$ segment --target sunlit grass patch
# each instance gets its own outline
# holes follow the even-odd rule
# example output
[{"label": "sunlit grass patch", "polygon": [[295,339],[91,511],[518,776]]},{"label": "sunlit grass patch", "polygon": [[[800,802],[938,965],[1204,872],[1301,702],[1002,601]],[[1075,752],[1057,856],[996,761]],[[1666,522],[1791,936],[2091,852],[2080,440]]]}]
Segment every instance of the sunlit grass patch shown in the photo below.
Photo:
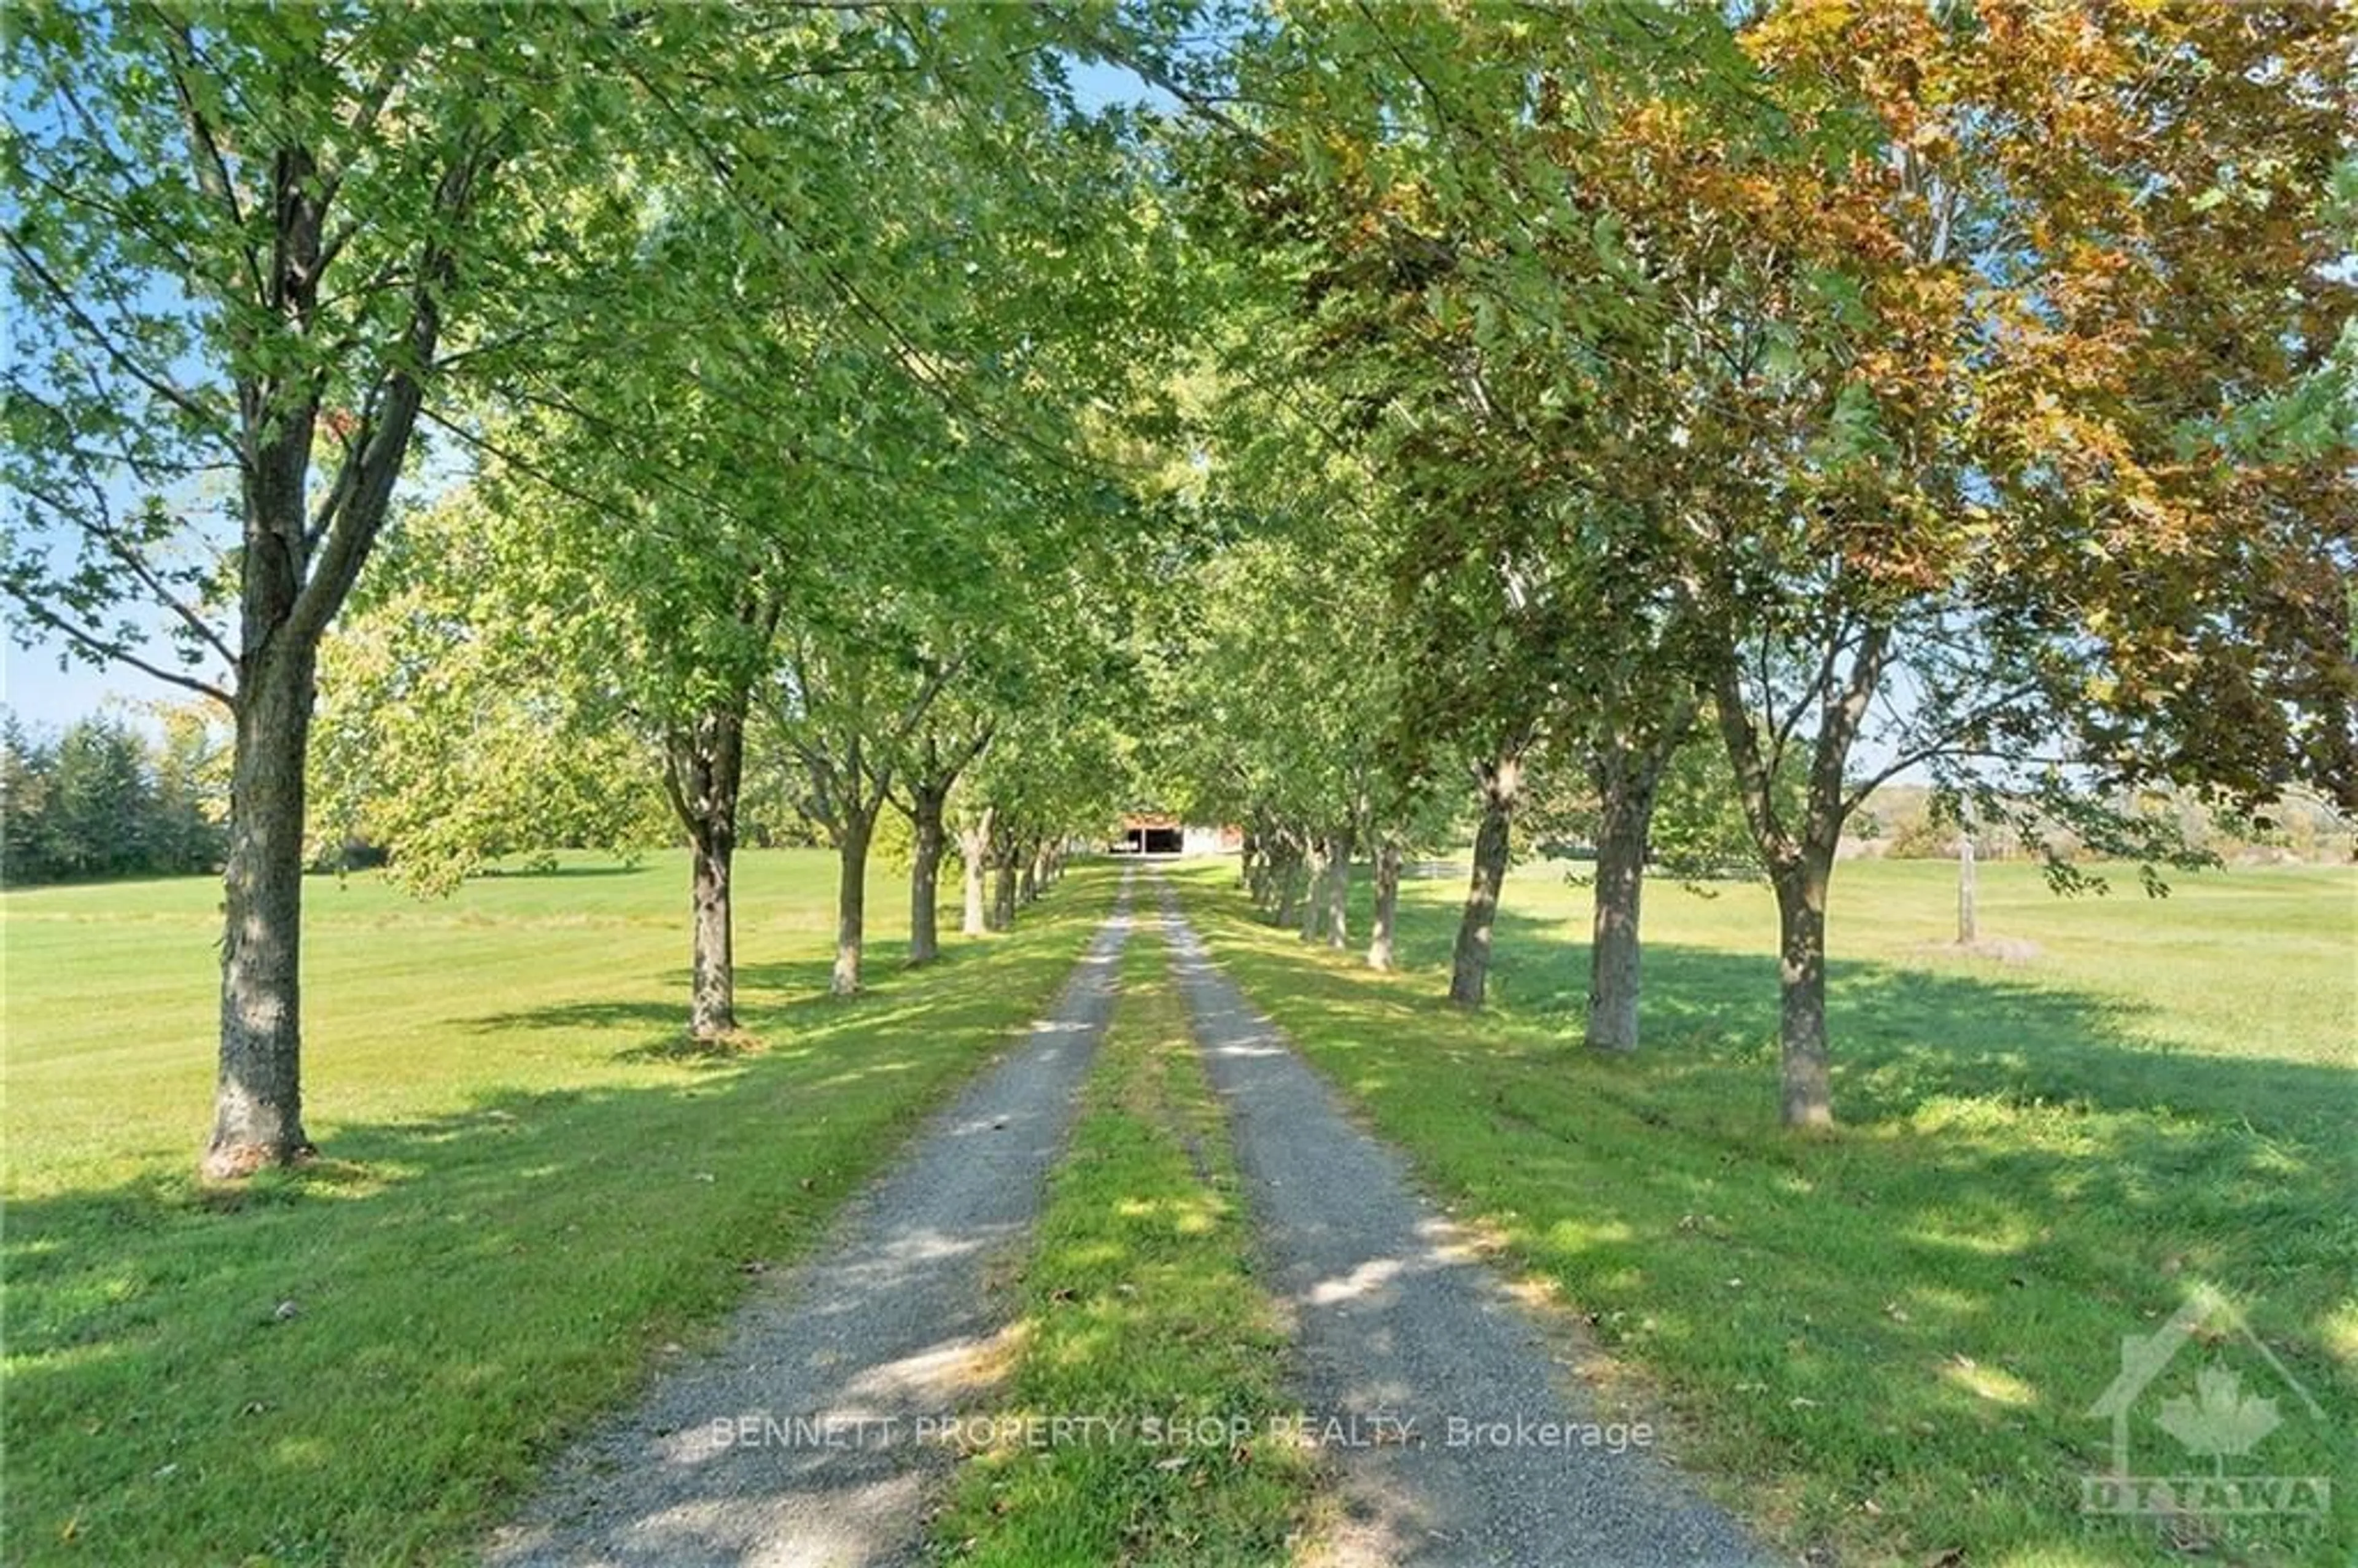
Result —
[{"label": "sunlit grass patch", "polygon": [[[8,894],[5,1468],[10,1563],[403,1563],[460,1560],[564,1444],[684,1346],[698,1344],[759,1272],[808,1245],[842,1200],[896,1153],[907,1131],[1050,1002],[1111,899],[1111,876],[1083,870],[1006,937],[954,946],[939,969],[902,971],[888,938],[871,945],[871,993],[849,1003],[824,998],[832,857],[802,851],[742,858],[740,1011],[763,1048],[677,1060],[648,1044],[677,1037],[686,1005],[685,871],[677,857],[611,877],[502,878],[468,886],[455,904],[413,904],[371,879],[313,884],[307,943],[308,1075],[319,1161],[223,1188],[192,1179],[210,1098],[212,892],[177,881]],[[871,908],[881,929],[901,917],[882,882]]]},{"label": "sunlit grass patch", "polygon": [[[1650,897],[1644,1049],[1628,1061],[1581,1050],[1585,893],[1539,870],[1510,880],[1498,942],[1497,1006],[1469,1017],[1440,1000],[1459,886],[1415,883],[1403,911],[1404,974],[1380,977],[1253,921],[1223,867],[1181,878],[1191,918],[1249,993],[1458,1211],[1504,1239],[1510,1262],[1550,1280],[1597,1341],[1664,1406],[1682,1455],[1786,1547],[1870,1562],[2134,1563],[2195,1549],[2216,1560],[2344,1563],[2358,1556],[2358,1139],[2353,1139],[2358,879],[2348,872],[2256,871],[2183,882],[2170,900],[2052,901],[2022,867],[1983,867],[1985,926],[2036,941],[2037,961],[2002,967],[1921,956],[1952,896],[1941,867],[1856,865],[1837,879],[1831,1005],[1842,1130],[1830,1140],[1791,1140],[1775,1128],[1776,974],[1766,896],[1747,887],[1704,902],[1663,888]],[[2123,1338],[2153,1333],[2201,1285],[2223,1291],[2299,1389],[2226,1341],[2202,1337],[2171,1363],[2135,1414],[2138,1463],[2212,1471],[2155,1419],[2212,1361],[2231,1361],[2281,1420],[2231,1471],[2329,1477],[2336,1507],[2311,1536],[2286,1530],[2241,1545],[2221,1521],[2170,1520],[2170,1542],[2086,1517],[2080,1485],[2112,1465],[2110,1423],[2087,1413],[2120,1371]]]},{"label": "sunlit grass patch", "polygon": [[988,1563],[1249,1563],[1287,1562],[1304,1519],[1313,1461],[1307,1450],[1272,1438],[1284,1338],[1276,1305],[1257,1283],[1231,1151],[1159,942],[1139,935],[1124,958],[1121,995],[1022,1279],[1022,1351],[996,1405],[982,1414],[1005,1439],[968,1457],[934,1533],[938,1552],[957,1561]]}]

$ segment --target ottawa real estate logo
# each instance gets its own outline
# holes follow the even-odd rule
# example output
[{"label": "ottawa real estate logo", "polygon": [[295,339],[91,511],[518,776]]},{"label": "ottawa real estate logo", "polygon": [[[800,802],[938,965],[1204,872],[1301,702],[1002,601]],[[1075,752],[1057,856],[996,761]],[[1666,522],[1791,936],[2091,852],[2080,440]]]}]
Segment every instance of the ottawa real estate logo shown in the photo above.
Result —
[{"label": "ottawa real estate logo", "polygon": [[2111,1422],[2110,1471],[2082,1478],[2082,1508],[2090,1526],[2151,1530],[2181,1542],[2309,1539],[2323,1534],[2331,1502],[2327,1476],[2286,1475],[2269,1460],[2268,1442],[2300,1425],[2326,1431],[2326,1417],[2308,1390],[2256,1336],[2233,1304],[2207,1288],[2193,1295],[2155,1333],[2121,1338],[2119,1374],[2084,1414]]}]

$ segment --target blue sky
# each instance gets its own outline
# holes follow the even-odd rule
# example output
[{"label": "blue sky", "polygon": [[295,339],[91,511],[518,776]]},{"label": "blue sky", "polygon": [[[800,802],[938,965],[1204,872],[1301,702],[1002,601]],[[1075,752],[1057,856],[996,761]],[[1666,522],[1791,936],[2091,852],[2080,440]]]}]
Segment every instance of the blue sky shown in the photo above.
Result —
[{"label": "blue sky", "polygon": [[78,665],[60,674],[53,644],[45,643],[31,651],[15,645],[13,639],[6,651],[5,669],[0,669],[0,699],[22,719],[40,726],[60,727],[77,718],[96,711],[118,698],[143,699],[168,693],[171,689],[132,672],[116,673]]},{"label": "blue sky", "polygon": [[1069,73],[1076,98],[1082,108],[1092,113],[1112,103],[1144,104],[1158,108],[1172,108],[1177,105],[1165,91],[1151,86],[1126,67],[1102,61],[1076,61]]}]

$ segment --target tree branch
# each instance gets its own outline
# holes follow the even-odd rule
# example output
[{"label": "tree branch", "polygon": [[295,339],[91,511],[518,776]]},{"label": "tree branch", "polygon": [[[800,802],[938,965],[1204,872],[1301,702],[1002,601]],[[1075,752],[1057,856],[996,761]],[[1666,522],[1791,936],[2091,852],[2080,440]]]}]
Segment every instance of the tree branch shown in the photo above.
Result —
[{"label": "tree branch", "polygon": [[436,222],[423,245],[404,338],[405,357],[384,383],[382,420],[346,466],[352,475],[349,494],[326,528],[317,562],[287,619],[298,635],[318,636],[344,600],[384,520],[416,421],[424,407],[423,379],[429,372],[441,326],[438,292],[453,281],[457,262],[444,237],[461,228],[471,209],[477,185],[497,164],[496,157],[485,146],[455,154],[437,185],[433,206]]},{"label": "tree branch", "polygon": [[17,229],[12,226],[4,231],[6,243],[18,261],[60,307],[86,338],[125,373],[215,434],[222,433],[218,412],[205,408],[193,395],[167,382],[131,357],[103,327],[82,308],[74,296],[46,268],[23,242]]},{"label": "tree branch", "polygon": [[136,549],[123,538],[110,515],[88,516],[84,509],[69,506],[45,487],[20,477],[16,482],[30,497],[44,503],[100,543],[140,582],[153,602],[171,612],[234,670],[238,660],[220,634],[189,605],[170,589]]},{"label": "tree branch", "polygon": [[238,710],[237,699],[230,691],[197,677],[168,670],[128,651],[119,643],[90,633],[11,585],[5,585],[5,590],[21,605],[27,618],[55,633],[102,661],[121,663],[165,682],[213,699],[233,714]]},{"label": "tree branch", "polygon": [[[168,50],[174,91],[189,139],[191,161],[200,189],[222,206],[235,232],[244,237],[247,219],[220,146],[199,108],[188,79],[196,63],[196,52],[186,25],[165,19],[165,31],[171,46]],[[244,262],[248,281],[257,303],[269,298],[259,254],[249,238],[243,238],[236,248]],[[161,6],[157,8],[158,18],[165,16]]]},{"label": "tree branch", "polygon": [[1871,623],[1862,632],[1842,689],[1826,693],[1812,762],[1809,806],[1805,813],[1805,835],[1812,843],[1823,847],[1833,842],[1847,812],[1842,784],[1844,769],[1887,660],[1892,630],[1887,624]]},{"label": "tree branch", "polygon": [[1763,762],[1758,731],[1744,701],[1737,658],[1732,654],[1718,660],[1714,675],[1715,706],[1722,732],[1737,781],[1747,817],[1759,849],[1773,862],[1789,859],[1791,852],[1790,836],[1776,811],[1772,774]]},{"label": "tree branch", "polygon": [[1844,800],[1843,809],[1845,816],[1866,799],[1875,789],[1910,768],[1943,756],[1980,755],[2005,758],[2007,753],[1966,752],[1958,745],[1960,740],[1985,719],[2016,702],[2037,694],[2041,683],[2029,680],[1980,705],[1970,715],[1949,725],[1939,736],[1904,753],[1855,787]]}]

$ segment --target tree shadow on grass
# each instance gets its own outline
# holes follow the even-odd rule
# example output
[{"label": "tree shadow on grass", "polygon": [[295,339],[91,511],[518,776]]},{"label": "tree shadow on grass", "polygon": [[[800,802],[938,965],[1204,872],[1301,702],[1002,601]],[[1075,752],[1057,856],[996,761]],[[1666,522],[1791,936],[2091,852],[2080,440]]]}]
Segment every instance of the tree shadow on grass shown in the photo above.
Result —
[{"label": "tree shadow on grass", "polygon": [[[462,1553],[565,1440],[641,1383],[674,1346],[695,1342],[765,1263],[795,1254],[918,1122],[1050,1001],[1104,905],[1072,899],[951,984],[910,978],[850,1006],[806,1000],[747,1011],[772,1048],[709,1065],[642,1061],[626,1079],[537,1091],[486,1086],[461,1110],[327,1127],[322,1162],[228,1189],[201,1189],[177,1164],[104,1185],[11,1198],[5,1238],[10,1366],[5,1388],[11,1560],[184,1561],[200,1529],[207,1559],[440,1560]],[[485,1035],[536,1027],[582,1035],[554,1047],[596,1076],[677,1016],[658,1003],[590,1000],[472,1020]]]},{"label": "tree shadow on grass", "polygon": [[[870,940],[863,946],[861,994],[909,981],[930,982],[987,959],[999,937],[949,938],[943,942],[935,959],[914,968],[908,963],[909,944],[904,940]],[[739,963],[734,973],[740,992],[806,997],[823,1003],[840,1003],[830,990],[833,970],[831,957],[791,962]],[[684,986],[687,972],[681,969],[675,978]]]},{"label": "tree shadow on grass", "polygon": [[[1917,967],[1839,958],[1829,963],[1828,997],[1840,1116],[1857,1126],[1906,1116],[1937,1097],[1977,1096],[2024,1106],[2050,1104],[2225,1119],[2314,1135],[2347,1126],[2358,1073],[2322,1064],[2203,1054],[2156,1044],[2150,1035],[2158,1010],[2131,998],[2065,989],[2029,970],[1989,967]],[[1772,1114],[1779,967],[1772,951],[1751,955],[1650,940],[1645,947],[1644,1048],[1632,1061],[1648,1075],[1767,1063],[1762,1103]],[[1549,1035],[1569,1048],[1580,1044],[1586,1003],[1588,946],[1564,937],[1564,925],[1502,909],[1497,918],[1488,1022],[1523,1036]],[[1368,1004],[1398,1017],[1456,1015],[1437,995],[1444,981],[1456,911],[1404,904],[1399,946],[1409,981]]]},{"label": "tree shadow on grass", "polygon": [[898,1014],[876,1011],[908,994],[926,995],[959,982],[974,965],[986,961],[992,949],[979,943],[946,948],[936,962],[914,970],[896,961],[892,946],[871,946],[864,989],[850,998],[834,996],[829,989],[833,963],[827,958],[737,965],[735,979],[741,1016],[763,1018],[763,1024],[724,1041],[698,1042],[687,1032],[688,970],[669,969],[649,978],[679,999],[676,1002],[586,1000],[483,1014],[466,1022],[476,1033],[499,1034],[520,1030],[564,1032],[633,1030],[644,1032],[614,1053],[615,1061],[704,1064],[730,1061],[773,1040],[808,1042],[855,1021],[866,1028],[888,1022]]},{"label": "tree shadow on grass", "polygon": [[605,1033],[630,1029],[635,1037],[612,1050],[611,1060],[625,1063],[680,1063],[708,1066],[741,1056],[751,1039],[700,1043],[688,1033],[685,1000],[679,1003],[638,1001],[581,1001],[484,1014],[467,1021],[466,1027],[474,1033],[496,1037],[524,1030],[581,1033]]},{"label": "tree shadow on grass", "polygon": [[[106,1561],[169,1560],[187,1545],[171,1522],[191,1508],[226,1523],[210,1547],[233,1562],[253,1554],[372,1555],[450,1537],[466,1512],[524,1480],[538,1434],[552,1416],[624,1393],[649,1349],[641,1322],[671,1335],[726,1293],[729,1260],[666,1236],[667,1215],[753,1256],[794,1234],[787,1211],[752,1199],[744,1165],[712,1131],[785,1093],[784,1072],[749,1067],[713,1091],[680,1086],[487,1095],[450,1116],[340,1127],[318,1165],[214,1190],[162,1173],[107,1189],[11,1201],[6,1250],[11,1325],[9,1493],[24,1541],[72,1541]],[[338,1518],[304,1515],[294,1499],[326,1486],[339,1493]]]},{"label": "tree shadow on grass", "polygon": [[[1403,909],[1408,973],[1386,978],[1252,921],[1237,897],[1190,888],[1189,913],[1246,990],[1462,1211],[1486,1216],[1522,1263],[1559,1281],[1603,1342],[1652,1369],[1710,1465],[1768,1481],[1801,1540],[1870,1538],[1911,1555],[1970,1543],[1976,1560],[2082,1540],[2078,1479],[2109,1466],[2108,1427],[2085,1413],[2119,1370],[2122,1336],[2152,1330],[2199,1283],[2223,1288],[2328,1419],[2278,1390],[2285,1431],[2269,1441],[2269,1466],[2358,1484],[2342,1433],[2358,1419],[2358,1371],[2348,1360],[2350,1260],[2358,1254],[2358,1142],[2349,1135],[2358,1073],[2316,1063],[2203,1054],[2154,1044],[2150,1007],[2016,975],[1843,961],[1829,973],[1839,1133],[1812,1140],[1778,1130],[1776,960],[1660,942],[1648,946],[1643,1050],[1622,1059],[1580,1048],[1587,951],[1558,925],[1502,913],[1494,948],[1503,1005],[1470,1016],[1442,999],[1454,911]],[[2358,1548],[2346,1516],[2314,1558]],[[2155,1462],[2186,1457],[2147,1424]],[[1861,1498],[1887,1522],[1861,1524]]]},{"label": "tree shadow on grass", "polygon": [[[837,1000],[829,991],[833,967],[830,959],[737,965],[735,981],[741,993],[763,994],[774,997],[795,999],[808,1007]],[[678,983],[685,985],[687,971],[677,971]]]}]

